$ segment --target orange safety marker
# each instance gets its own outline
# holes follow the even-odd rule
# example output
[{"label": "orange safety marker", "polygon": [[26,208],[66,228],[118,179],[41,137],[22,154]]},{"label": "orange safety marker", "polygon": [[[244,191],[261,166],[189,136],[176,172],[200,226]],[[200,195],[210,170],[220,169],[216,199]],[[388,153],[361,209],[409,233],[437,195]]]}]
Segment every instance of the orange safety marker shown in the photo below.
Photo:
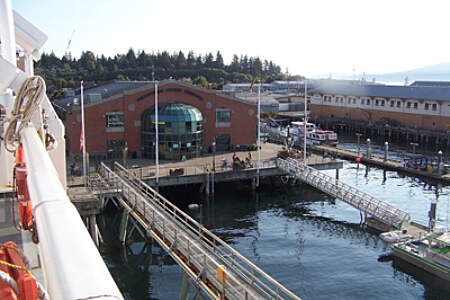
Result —
[{"label": "orange safety marker", "polygon": [[27,185],[27,176],[25,160],[24,154],[24,150],[21,144],[16,151],[16,163],[15,170],[17,191],[17,195],[19,206],[20,218],[22,227],[24,230],[28,230],[32,228],[32,208]]}]

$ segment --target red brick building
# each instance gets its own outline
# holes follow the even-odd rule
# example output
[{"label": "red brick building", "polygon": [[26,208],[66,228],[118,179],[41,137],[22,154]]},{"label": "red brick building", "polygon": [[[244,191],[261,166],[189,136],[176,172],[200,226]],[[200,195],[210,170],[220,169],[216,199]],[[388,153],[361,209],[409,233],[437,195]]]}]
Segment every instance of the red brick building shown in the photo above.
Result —
[{"label": "red brick building", "polygon": [[[143,128],[146,123],[149,131],[155,122],[147,118],[154,118],[155,90],[153,82],[129,82],[116,81],[90,89],[85,90],[84,95],[85,99],[86,149],[91,155],[120,155],[126,144],[129,153],[137,157],[145,156],[143,140]],[[257,107],[254,103],[184,83],[170,80],[158,83],[158,106],[161,110],[163,106],[178,104],[178,107],[188,107],[199,115],[202,132],[198,131],[201,143],[199,147],[202,152],[209,151],[215,138],[218,150],[232,149],[238,145],[252,145],[256,143]],[[66,121],[66,136],[69,141],[68,148],[72,154],[80,154],[81,106],[74,106],[71,114],[67,114]],[[167,144],[167,151],[179,151],[194,146],[189,142],[185,142],[180,138],[180,142],[171,142]],[[176,129],[166,128],[167,133]],[[165,125],[163,121],[161,127]]]}]

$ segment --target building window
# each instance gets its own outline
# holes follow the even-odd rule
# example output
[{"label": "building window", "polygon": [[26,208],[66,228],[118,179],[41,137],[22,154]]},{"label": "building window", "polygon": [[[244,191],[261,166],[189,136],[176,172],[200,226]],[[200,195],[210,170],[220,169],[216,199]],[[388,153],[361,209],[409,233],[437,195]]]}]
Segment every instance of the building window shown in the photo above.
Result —
[{"label": "building window", "polygon": [[369,105],[370,105],[370,99],[367,99],[366,104]]},{"label": "building window", "polygon": [[353,104],[356,104],[356,98],[353,98]]},{"label": "building window", "polygon": [[229,109],[216,109],[216,127],[230,127],[231,125],[231,110]]},{"label": "building window", "polygon": [[407,108],[411,108],[411,102],[407,102]]},{"label": "building window", "polygon": [[112,128],[123,127],[124,125],[124,113],[122,112],[109,112],[111,113],[106,113],[106,128]]},{"label": "building window", "polygon": [[349,98],[347,99],[348,101],[347,100],[348,104],[351,104],[352,100],[352,98]]},{"label": "building window", "polygon": [[418,109],[418,103],[416,102],[415,101],[413,105],[414,109]]},{"label": "building window", "polygon": [[364,99],[361,99],[360,103],[362,104],[360,105],[364,105],[365,103]]},{"label": "building window", "polygon": [[381,106],[385,106],[385,100],[381,100]]},{"label": "building window", "polygon": [[435,103],[433,104],[432,105],[432,110],[435,111],[437,110],[437,104]]},{"label": "building window", "polygon": [[424,106],[424,110],[429,110],[429,103],[425,103]]},{"label": "building window", "polygon": [[397,108],[400,108],[401,106],[401,101],[397,101]]},{"label": "building window", "polygon": [[395,101],[390,101],[390,107],[394,107]]},{"label": "building window", "polygon": [[375,106],[378,106],[379,104],[379,100],[377,98],[375,101]]}]

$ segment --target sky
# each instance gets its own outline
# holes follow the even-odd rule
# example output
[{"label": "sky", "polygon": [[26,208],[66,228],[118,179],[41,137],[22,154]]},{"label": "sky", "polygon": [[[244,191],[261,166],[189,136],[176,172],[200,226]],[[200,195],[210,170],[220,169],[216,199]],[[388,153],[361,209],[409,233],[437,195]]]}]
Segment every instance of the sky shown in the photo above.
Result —
[{"label": "sky", "polygon": [[48,53],[52,51],[59,57],[63,56],[73,32],[69,51],[78,58],[82,51],[91,51],[98,55],[112,56],[126,53],[130,47],[137,51],[153,52],[166,51],[173,53],[182,50],[185,54],[192,49],[197,54],[222,52],[226,64],[230,62],[233,54],[255,56],[272,61],[290,73],[308,76],[333,73],[347,73],[352,74],[397,72],[450,61],[450,39],[447,32],[450,27],[450,1],[382,0],[373,1],[361,0],[271,0],[131,0],[127,1],[121,0],[12,0],[12,8],[45,33],[49,38],[42,50]]}]

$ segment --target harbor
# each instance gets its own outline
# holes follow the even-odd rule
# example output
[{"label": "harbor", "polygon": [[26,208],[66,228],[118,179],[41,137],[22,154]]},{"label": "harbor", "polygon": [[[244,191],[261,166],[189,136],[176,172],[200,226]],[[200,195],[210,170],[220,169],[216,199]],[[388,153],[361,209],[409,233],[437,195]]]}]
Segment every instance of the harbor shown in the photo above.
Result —
[{"label": "harbor", "polygon": [[[283,299],[445,299],[450,294],[450,239],[449,232],[450,179],[448,159],[450,107],[450,82],[416,82],[399,86],[366,81],[365,75],[359,80],[316,79],[285,73],[274,62],[236,54],[228,66],[219,51],[205,55],[159,52],[129,51],[111,58],[88,51],[73,59],[69,50],[75,29],[70,38],[63,58],[41,52],[49,36],[13,9],[11,0],[0,1],[0,297],[5,300],[102,299],[213,299],[218,300]],[[390,143],[394,140],[412,145],[412,154]],[[340,136],[343,131],[358,138],[349,142]]]},{"label": "harbor", "polygon": [[[396,259],[384,262],[379,258],[390,252],[390,245],[378,237],[379,231],[372,231],[363,224],[358,211],[346,204],[305,185],[292,186],[288,184],[279,186],[264,185],[255,194],[248,183],[245,187],[225,182],[216,186],[216,196],[205,198],[198,194],[187,194],[187,187],[165,190],[165,196],[221,238],[232,244],[235,249],[262,268],[275,278],[280,278],[283,284],[303,299],[353,298],[357,290],[364,291],[364,295],[373,299],[399,298],[406,299],[412,295],[439,298],[446,298],[445,285],[435,285],[436,279],[424,281],[423,272],[417,268],[412,271]],[[408,211],[417,223],[428,224],[427,212],[431,202],[436,200],[436,190],[413,177],[401,176],[393,171],[387,171],[373,167],[366,172],[366,166],[357,167],[356,163],[346,161],[340,171],[340,180],[352,185]],[[181,283],[183,275],[179,268],[165,261],[165,254],[154,244],[152,250],[154,263],[160,261],[140,272],[144,278],[149,278],[147,284],[129,292],[130,299],[139,299],[149,291],[154,298],[177,298],[178,285],[168,282],[168,278]],[[126,256],[115,254],[109,250],[117,235],[104,246],[104,257],[114,263],[114,269],[133,268],[138,272],[142,265],[138,263],[132,267],[126,261]],[[439,191],[437,224],[445,225],[448,187]],[[146,256],[148,252],[138,253],[144,242],[136,235],[133,244],[126,247],[130,258]],[[118,227],[114,227],[114,214],[106,212],[100,219],[99,226],[103,223],[113,227],[106,229],[105,238],[110,230],[118,232]],[[341,289],[342,280],[347,280],[352,289]],[[192,203],[200,204],[199,210],[191,210],[187,207]],[[334,170],[324,171],[331,176],[335,176]],[[323,274],[327,274],[327,284],[323,284]],[[119,280],[127,280],[117,273]]]}]

